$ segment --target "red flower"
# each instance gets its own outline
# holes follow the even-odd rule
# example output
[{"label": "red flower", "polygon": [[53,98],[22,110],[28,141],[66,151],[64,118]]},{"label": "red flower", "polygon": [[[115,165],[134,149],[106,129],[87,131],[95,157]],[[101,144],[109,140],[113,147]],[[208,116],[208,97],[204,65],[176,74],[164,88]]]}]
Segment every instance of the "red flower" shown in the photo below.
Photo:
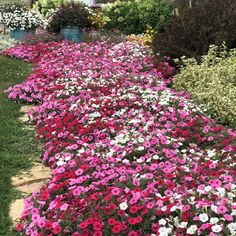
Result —
[{"label": "red flower", "polygon": [[128,236],[138,236],[137,232],[136,232],[132,230],[132,231],[129,232]]},{"label": "red flower", "polygon": [[23,226],[20,222],[16,227],[16,230],[19,232],[22,230]]},{"label": "red flower", "polygon": [[48,200],[49,195],[49,191],[47,190],[43,190],[41,196],[41,198],[43,201]]},{"label": "red flower", "polygon": [[125,211],[119,210],[118,209],[118,214],[119,216],[123,216],[125,213]]},{"label": "red flower", "polygon": [[137,223],[136,218],[129,218],[128,220],[129,224],[134,225]]},{"label": "red flower", "polygon": [[94,230],[98,231],[102,229],[102,224],[100,222],[97,222],[93,223],[93,226]]},{"label": "red flower", "polygon": [[95,231],[93,234],[93,236],[102,236],[102,232],[100,231]]},{"label": "red flower", "polygon": [[136,222],[138,223],[142,222],[142,218],[143,217],[139,216],[137,217],[136,218]]},{"label": "red flower", "polygon": [[55,234],[59,234],[61,231],[61,227],[59,225],[57,226],[53,229],[53,233]]},{"label": "red flower", "polygon": [[52,227],[52,223],[50,222],[46,222],[45,224],[45,228],[46,230],[50,230]]},{"label": "red flower", "polygon": [[130,207],[130,213],[134,214],[138,211],[138,207],[135,205],[134,205]]},{"label": "red flower", "polygon": [[119,233],[121,231],[121,227],[120,224],[115,224],[117,225],[114,225],[112,229],[113,233]]},{"label": "red flower", "polygon": [[86,221],[81,223],[80,222],[79,226],[82,230],[83,229],[87,228],[88,224]]},{"label": "red flower", "polygon": [[116,219],[112,218],[109,218],[108,220],[108,224],[111,225],[115,225],[117,223]]}]

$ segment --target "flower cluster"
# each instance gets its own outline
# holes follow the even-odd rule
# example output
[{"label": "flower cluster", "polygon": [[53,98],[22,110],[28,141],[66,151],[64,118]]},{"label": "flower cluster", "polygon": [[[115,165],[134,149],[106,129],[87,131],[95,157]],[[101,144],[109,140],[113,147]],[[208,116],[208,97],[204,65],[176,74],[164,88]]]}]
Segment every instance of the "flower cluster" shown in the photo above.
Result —
[{"label": "flower cluster", "polygon": [[11,7],[4,12],[2,12],[2,22],[11,30],[19,29],[24,30],[28,30],[35,29],[40,26],[43,26],[43,20],[41,16],[38,12],[32,10],[28,10],[24,7],[15,5],[12,5]]},{"label": "flower cluster", "polygon": [[44,143],[43,159],[52,168],[52,177],[38,190],[25,200],[25,208],[17,228],[24,235],[42,236],[47,235],[97,236],[104,235],[144,236],[193,235],[208,235],[212,236],[235,235],[236,231],[236,173],[235,169],[236,151],[236,132],[219,125],[215,121],[204,115],[204,107],[197,106],[183,93],[168,88],[173,68],[164,63],[156,67],[152,64],[151,56],[147,47],[131,42],[112,44],[104,42],[73,44],[65,42],[47,43],[43,54],[39,53],[43,46],[39,44],[34,46],[20,45],[3,52],[7,55],[36,61],[33,74],[28,77],[27,81],[8,90],[9,97],[16,100],[40,103],[28,113],[37,130],[37,135]]}]

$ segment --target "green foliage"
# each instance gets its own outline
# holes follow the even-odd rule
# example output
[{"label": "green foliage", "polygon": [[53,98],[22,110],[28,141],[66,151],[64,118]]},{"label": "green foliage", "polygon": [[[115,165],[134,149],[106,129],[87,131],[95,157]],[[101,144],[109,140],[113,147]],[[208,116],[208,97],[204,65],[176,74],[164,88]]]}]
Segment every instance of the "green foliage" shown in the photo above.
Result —
[{"label": "green foliage", "polygon": [[89,19],[90,14],[89,10],[86,6],[86,5],[80,2],[76,3],[74,2],[70,2],[72,3],[68,3],[61,5],[58,9],[52,16],[49,21],[49,23],[47,29],[51,32],[59,32],[61,27],[65,27],[69,26],[74,27],[74,26],[82,28],[88,28],[92,25]]},{"label": "green foliage", "polygon": [[144,33],[146,30],[151,28],[158,32],[162,31],[163,26],[169,19],[171,13],[173,9],[171,4],[170,4],[165,0],[117,0],[116,2],[104,5],[102,12],[104,19],[106,19],[106,24],[107,28],[112,29],[117,29],[127,34],[135,34]]},{"label": "green foliage", "polygon": [[199,65],[195,59],[188,59],[182,58],[184,65],[180,70],[180,74],[177,74],[174,79],[174,86],[176,89],[188,91],[195,99],[201,103],[205,104],[212,116],[222,123],[226,125],[236,128],[236,49],[227,52],[225,46],[219,47],[215,46],[211,46],[207,55],[202,57]]},{"label": "green foliage", "polygon": [[53,11],[57,8],[61,6],[63,4],[65,4],[66,0],[40,0],[36,1],[33,7],[34,9],[39,11],[45,16]]},{"label": "green foliage", "polygon": [[11,39],[9,35],[1,34],[0,32],[0,52],[7,48],[8,48],[14,45],[16,42],[15,40]]},{"label": "green foliage", "polygon": [[173,58],[179,58],[183,56],[199,58],[202,55],[206,54],[211,44],[220,45],[225,41],[228,48],[236,48],[236,0],[192,0],[192,7],[189,7],[189,0],[175,0],[176,8],[176,14],[172,16],[171,23],[165,26],[163,32],[155,35],[153,42],[153,49],[156,56],[159,60],[166,56]]}]

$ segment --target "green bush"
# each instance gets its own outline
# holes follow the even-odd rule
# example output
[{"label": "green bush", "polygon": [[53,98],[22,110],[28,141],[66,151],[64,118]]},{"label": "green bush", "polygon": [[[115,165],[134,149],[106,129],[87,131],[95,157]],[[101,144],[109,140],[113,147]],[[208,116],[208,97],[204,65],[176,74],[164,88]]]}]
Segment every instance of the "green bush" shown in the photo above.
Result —
[{"label": "green bush", "polygon": [[153,49],[156,56],[159,60],[166,56],[173,58],[179,58],[182,56],[200,58],[200,56],[206,54],[210,45],[220,45],[225,41],[228,48],[232,48],[236,47],[236,4],[235,0],[192,0],[192,7],[189,6],[189,0],[176,0],[176,14],[172,16],[171,23],[165,26],[163,32],[155,35],[153,42]]},{"label": "green bush", "polygon": [[8,48],[12,46],[17,42],[15,41],[12,39],[11,39],[9,35],[5,35],[0,33],[0,52],[7,48]]},{"label": "green bush", "polygon": [[194,59],[188,59],[182,58],[184,65],[180,69],[180,73],[175,76],[174,81],[174,88],[187,91],[198,101],[206,105],[211,115],[223,124],[236,128],[236,49],[227,52],[225,46],[220,47],[216,46],[211,46],[207,55],[202,57],[200,64]]},{"label": "green bush", "polygon": [[45,16],[53,11],[57,8],[59,7],[67,1],[65,0],[38,0],[38,2],[37,0],[33,6],[34,9],[39,11]]},{"label": "green bush", "polygon": [[144,33],[147,29],[151,28],[158,32],[162,31],[163,26],[168,20],[172,11],[172,5],[165,0],[117,0],[116,2],[104,5],[102,11],[103,16],[106,20],[106,24],[107,28],[112,29],[117,29],[121,31],[126,34],[137,34]]}]

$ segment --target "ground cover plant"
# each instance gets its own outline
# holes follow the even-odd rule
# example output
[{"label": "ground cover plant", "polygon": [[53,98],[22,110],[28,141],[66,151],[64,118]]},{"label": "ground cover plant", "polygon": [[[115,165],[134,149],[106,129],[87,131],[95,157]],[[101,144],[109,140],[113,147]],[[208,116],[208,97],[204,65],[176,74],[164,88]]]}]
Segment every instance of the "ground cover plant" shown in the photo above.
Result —
[{"label": "ground cover plant", "polygon": [[31,71],[31,66],[21,61],[16,60],[0,56],[0,132],[0,202],[0,235],[9,236],[18,235],[10,229],[11,227],[11,222],[8,215],[9,211],[9,205],[15,198],[19,196],[17,192],[12,189],[11,182],[11,177],[21,171],[31,166],[31,161],[39,154],[36,151],[36,144],[34,138],[34,131],[24,130],[24,124],[17,119],[22,115],[19,111],[20,105],[9,100],[8,101],[5,93],[4,95],[4,90],[13,85],[22,81]]},{"label": "ground cover plant", "polygon": [[202,57],[202,58],[199,64],[195,59],[183,59],[183,65],[180,70],[180,73],[175,76],[174,82],[174,86],[176,89],[188,91],[192,96],[200,102],[206,104],[211,115],[216,118],[220,122],[226,125],[236,128],[236,73],[235,69],[236,57],[236,52],[234,49],[227,53],[227,49],[225,46],[219,47],[215,46],[211,46],[209,51],[207,55]]},{"label": "ground cover plant", "polygon": [[37,135],[44,143],[43,161],[49,164],[52,170],[52,178],[41,188],[25,200],[25,208],[17,228],[23,235],[43,236],[48,235],[126,235],[130,236],[153,235],[208,235],[213,236],[236,235],[236,204],[235,200],[236,184],[235,158],[236,148],[236,132],[220,125],[205,115],[204,108],[193,103],[185,93],[168,88],[173,70],[167,63],[161,63],[157,67],[153,65],[150,49],[135,42],[110,43],[98,42],[76,44],[65,42],[51,42],[33,45],[22,44],[4,51],[4,55],[35,62],[34,70],[24,83],[8,88],[9,98],[17,101],[38,103],[37,107],[30,111],[31,119],[37,130]]}]

